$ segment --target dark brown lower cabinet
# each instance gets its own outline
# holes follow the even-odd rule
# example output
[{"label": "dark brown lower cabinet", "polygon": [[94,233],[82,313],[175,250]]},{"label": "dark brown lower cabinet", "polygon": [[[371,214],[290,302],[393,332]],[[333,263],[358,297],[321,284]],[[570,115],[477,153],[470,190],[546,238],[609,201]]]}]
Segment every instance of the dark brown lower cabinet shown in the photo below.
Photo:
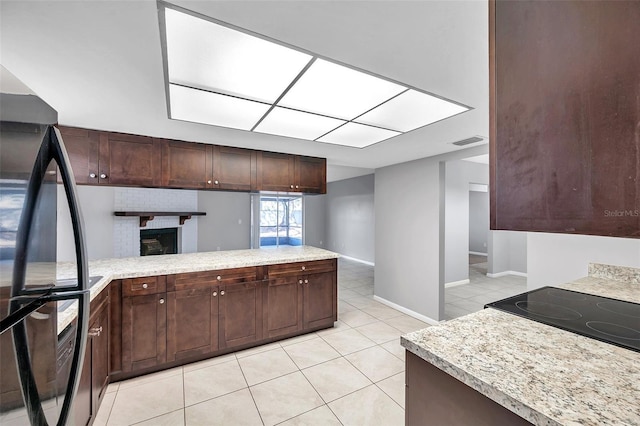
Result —
[{"label": "dark brown lower cabinet", "polygon": [[263,306],[262,301],[262,283],[258,281],[220,285],[219,308],[219,335],[220,349],[229,348],[256,342],[262,339]]},{"label": "dark brown lower cabinet", "polygon": [[419,357],[406,350],[405,395],[405,422],[407,426],[418,425],[422,426],[435,425],[473,425],[482,426],[505,425],[531,425],[528,421],[519,416]]},{"label": "dark brown lower cabinet", "polygon": [[302,303],[300,303],[300,296],[302,293],[301,279],[294,275],[276,278],[269,280],[265,292],[265,296],[264,307],[265,311],[264,332],[264,337],[271,338],[290,334],[302,330],[303,325],[302,312]]},{"label": "dark brown lower cabinet", "polygon": [[109,367],[110,363],[109,332],[110,315],[109,302],[109,292],[104,292],[91,302],[88,336],[83,367],[81,373],[79,388],[73,403],[73,413],[76,426],[93,424],[102,399],[109,383]]},{"label": "dark brown lower cabinet", "polygon": [[127,372],[153,367],[166,362],[166,353],[167,341],[166,336],[167,324],[166,293],[134,296],[124,296],[122,302],[122,371]]},{"label": "dark brown lower cabinet", "polygon": [[325,326],[332,326],[337,319],[337,279],[335,271],[309,275],[303,278],[303,329],[307,329]]},{"label": "dark brown lower cabinet", "polygon": [[218,351],[218,309],[219,291],[217,286],[206,286],[204,287],[167,292],[167,361],[172,361],[196,355]]}]

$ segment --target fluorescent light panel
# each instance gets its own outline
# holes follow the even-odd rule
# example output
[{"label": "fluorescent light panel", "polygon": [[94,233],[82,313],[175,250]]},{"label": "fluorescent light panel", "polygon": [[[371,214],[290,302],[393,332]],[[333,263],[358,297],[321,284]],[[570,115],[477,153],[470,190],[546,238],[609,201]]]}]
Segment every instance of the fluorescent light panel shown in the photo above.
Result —
[{"label": "fluorescent light panel", "polygon": [[273,134],[304,139],[313,140],[319,137],[345,123],[345,121],[337,119],[279,107],[275,107],[254,130],[258,132]]},{"label": "fluorescent light panel", "polygon": [[207,20],[165,6],[165,38],[170,118],[361,148],[460,113],[470,109],[393,82],[316,57],[304,52]]},{"label": "fluorescent light panel", "polygon": [[181,120],[245,130],[250,130],[254,125],[268,110],[270,105],[204,91],[170,84],[171,118]]},{"label": "fluorescent light panel", "polygon": [[345,145],[360,148],[382,141],[401,134],[400,132],[349,122],[324,136],[316,140],[322,142],[340,145]]},{"label": "fluorescent light panel", "polygon": [[468,110],[468,108],[450,102],[415,90],[409,90],[363,115],[355,120],[360,123],[376,125],[402,132],[407,132]]},{"label": "fluorescent light panel", "polygon": [[167,8],[166,18],[167,49],[169,82],[201,88],[258,101],[274,102],[312,58],[310,55],[201,19]]},{"label": "fluorescent light panel", "polygon": [[318,58],[279,102],[279,105],[344,119],[351,120],[393,97],[407,89],[406,87],[336,64]]}]

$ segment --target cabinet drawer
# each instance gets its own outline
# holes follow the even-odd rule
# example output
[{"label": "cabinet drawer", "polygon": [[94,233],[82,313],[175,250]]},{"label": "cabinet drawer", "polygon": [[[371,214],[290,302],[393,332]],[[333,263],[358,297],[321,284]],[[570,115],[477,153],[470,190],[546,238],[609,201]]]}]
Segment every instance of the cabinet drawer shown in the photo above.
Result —
[{"label": "cabinet drawer", "polygon": [[336,269],[336,259],[326,259],[328,260],[323,260],[304,262],[299,262],[283,264],[269,265],[268,270],[268,274],[269,278],[286,275],[303,275],[311,273],[330,272]]},{"label": "cabinet drawer", "polygon": [[127,296],[148,295],[166,292],[166,276],[155,276],[153,277],[144,277],[127,279],[123,280],[123,295]]},{"label": "cabinet drawer", "polygon": [[212,275],[216,283],[221,284],[228,284],[248,282],[252,282],[258,280],[258,272],[256,267],[246,267],[244,268],[239,268],[219,270],[209,271]]},{"label": "cabinet drawer", "polygon": [[174,274],[167,276],[167,291],[180,291],[190,289],[194,289],[205,288],[218,283],[216,279],[217,275],[211,271],[202,271],[200,272],[186,273]]}]

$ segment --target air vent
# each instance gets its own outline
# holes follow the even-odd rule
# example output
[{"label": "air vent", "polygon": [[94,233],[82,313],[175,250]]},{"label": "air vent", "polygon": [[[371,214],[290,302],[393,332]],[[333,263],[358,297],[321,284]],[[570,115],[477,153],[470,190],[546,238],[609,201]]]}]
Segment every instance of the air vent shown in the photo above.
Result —
[{"label": "air vent", "polygon": [[478,142],[483,141],[482,137],[475,136],[473,137],[457,141],[452,143],[453,145],[462,146],[463,146]]}]

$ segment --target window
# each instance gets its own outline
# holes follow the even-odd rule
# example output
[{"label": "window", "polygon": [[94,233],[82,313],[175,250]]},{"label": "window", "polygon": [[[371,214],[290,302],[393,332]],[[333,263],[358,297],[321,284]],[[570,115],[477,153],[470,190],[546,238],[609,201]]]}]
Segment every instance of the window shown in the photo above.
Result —
[{"label": "window", "polygon": [[[254,246],[262,247],[273,246],[298,246],[303,245],[303,196],[260,195],[254,198],[254,202],[258,203],[259,211],[253,210],[257,213],[257,224],[254,219]],[[257,242],[255,237],[257,233]]]}]

